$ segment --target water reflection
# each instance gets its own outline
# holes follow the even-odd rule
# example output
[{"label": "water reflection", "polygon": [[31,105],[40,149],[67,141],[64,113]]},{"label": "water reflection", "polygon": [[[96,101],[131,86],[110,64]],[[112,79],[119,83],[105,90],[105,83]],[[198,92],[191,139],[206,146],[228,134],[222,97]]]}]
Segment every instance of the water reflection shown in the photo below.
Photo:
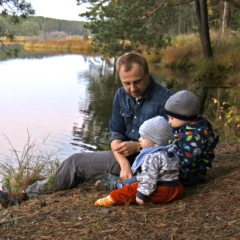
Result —
[{"label": "water reflection", "polygon": [[[49,53],[38,52],[26,51],[24,48],[22,44],[9,44],[11,45],[7,45],[2,49],[0,49],[0,59],[1,61],[6,60],[20,58],[22,59],[27,58],[44,58],[42,57],[58,55],[60,54],[58,53],[51,52]],[[6,52],[11,52],[11,54],[9,55],[6,54]],[[13,54],[14,53],[16,54]]]},{"label": "water reflection", "polygon": [[63,160],[67,157],[75,152],[93,150],[98,147],[73,135],[73,127],[84,126],[88,125],[90,97],[88,89],[89,83],[88,75],[96,73],[90,63],[96,60],[101,61],[100,57],[95,58],[74,54],[76,55],[70,55],[46,57],[39,59],[21,59],[19,58],[0,62],[0,70],[1,74],[0,85],[0,93],[1,97],[0,106],[0,141],[1,147],[0,160],[11,159],[11,148],[5,137],[7,136],[15,148],[20,152],[27,141],[27,132],[28,130],[33,139],[37,138],[42,139],[49,135],[45,147],[50,151],[55,151],[61,149],[58,155],[59,159]]},{"label": "water reflection", "polygon": [[109,119],[111,115],[112,105],[112,101],[116,91],[121,86],[120,81],[116,81],[113,75],[113,67],[112,63],[107,63],[104,61],[99,60],[90,62],[89,72],[85,76],[88,80],[88,85],[89,103],[87,108],[79,107],[80,112],[84,111],[86,114],[82,127],[78,127],[74,126],[74,130],[73,132],[76,141],[78,140],[95,145],[98,150],[108,149],[108,131]]}]

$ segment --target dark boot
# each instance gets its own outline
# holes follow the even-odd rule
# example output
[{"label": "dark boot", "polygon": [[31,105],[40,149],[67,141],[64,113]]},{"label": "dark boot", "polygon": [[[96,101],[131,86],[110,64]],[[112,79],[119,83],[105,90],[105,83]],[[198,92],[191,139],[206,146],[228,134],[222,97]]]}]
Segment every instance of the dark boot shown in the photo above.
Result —
[{"label": "dark boot", "polygon": [[6,207],[16,205],[23,203],[22,202],[27,200],[28,198],[26,194],[24,193],[18,193],[20,194],[12,193],[4,192],[0,190],[0,203],[4,208],[8,208]]},{"label": "dark boot", "polygon": [[117,176],[105,171],[103,171],[102,175],[102,179],[97,181],[95,184],[95,187],[97,191],[107,190],[111,190],[111,191],[115,189],[116,189],[116,184],[122,181],[119,180],[119,176]]}]

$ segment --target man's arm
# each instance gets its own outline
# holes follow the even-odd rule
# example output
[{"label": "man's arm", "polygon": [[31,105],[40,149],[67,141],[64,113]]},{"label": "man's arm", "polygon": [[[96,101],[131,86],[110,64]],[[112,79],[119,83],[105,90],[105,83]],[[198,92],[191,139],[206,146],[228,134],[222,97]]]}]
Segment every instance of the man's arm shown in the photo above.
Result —
[{"label": "man's arm", "polygon": [[127,157],[132,155],[140,151],[140,143],[131,141],[123,142],[120,140],[116,139],[111,142],[111,148],[115,157],[119,164],[121,169],[120,174],[120,178],[123,182],[124,181],[127,179],[132,177],[132,173],[131,166],[127,158]]}]

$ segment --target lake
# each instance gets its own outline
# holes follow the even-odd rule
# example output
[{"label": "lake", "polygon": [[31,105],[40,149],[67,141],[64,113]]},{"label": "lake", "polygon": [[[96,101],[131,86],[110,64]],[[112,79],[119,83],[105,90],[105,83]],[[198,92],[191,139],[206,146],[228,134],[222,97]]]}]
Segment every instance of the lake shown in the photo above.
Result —
[{"label": "lake", "polygon": [[89,122],[89,107],[91,99],[93,100],[93,94],[89,88],[95,76],[97,78],[102,66],[102,62],[100,57],[89,57],[78,54],[74,55],[66,55],[48,56],[41,58],[12,59],[0,62],[0,94],[1,98],[0,105],[0,143],[1,147],[0,156],[0,161],[8,159],[12,157],[12,148],[9,143],[10,142],[17,151],[21,151],[28,140],[28,134],[31,135],[31,139],[40,144],[46,138],[43,148],[50,152],[56,152],[60,150],[57,154],[58,160],[63,160],[70,155],[76,152],[85,151],[91,151],[100,148],[93,141],[85,142],[81,137],[86,138],[86,134],[83,134],[84,129]]}]

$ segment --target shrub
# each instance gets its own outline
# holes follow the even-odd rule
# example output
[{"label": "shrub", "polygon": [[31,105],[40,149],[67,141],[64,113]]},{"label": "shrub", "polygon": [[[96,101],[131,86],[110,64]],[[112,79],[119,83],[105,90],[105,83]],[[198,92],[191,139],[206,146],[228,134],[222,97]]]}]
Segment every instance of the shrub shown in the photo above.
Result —
[{"label": "shrub", "polygon": [[173,41],[173,45],[164,49],[161,50],[162,60],[163,65],[168,67],[175,68],[185,68],[185,69],[193,66],[195,62],[195,58],[196,59],[202,58],[202,52],[201,45],[197,36],[195,35],[192,35],[188,36],[182,36],[178,37]]},{"label": "shrub", "polygon": [[55,157],[57,152],[53,153],[53,152],[49,153],[45,150],[43,146],[47,138],[44,139],[41,144],[37,144],[37,139],[31,140],[31,137],[28,131],[28,136],[27,143],[25,144],[21,153],[16,150],[9,139],[5,136],[11,146],[13,155],[11,159],[0,163],[0,173],[3,177],[3,185],[6,190],[12,192],[19,192],[24,190],[30,185],[39,180],[45,179],[54,173],[56,169],[59,165],[59,161]]}]

